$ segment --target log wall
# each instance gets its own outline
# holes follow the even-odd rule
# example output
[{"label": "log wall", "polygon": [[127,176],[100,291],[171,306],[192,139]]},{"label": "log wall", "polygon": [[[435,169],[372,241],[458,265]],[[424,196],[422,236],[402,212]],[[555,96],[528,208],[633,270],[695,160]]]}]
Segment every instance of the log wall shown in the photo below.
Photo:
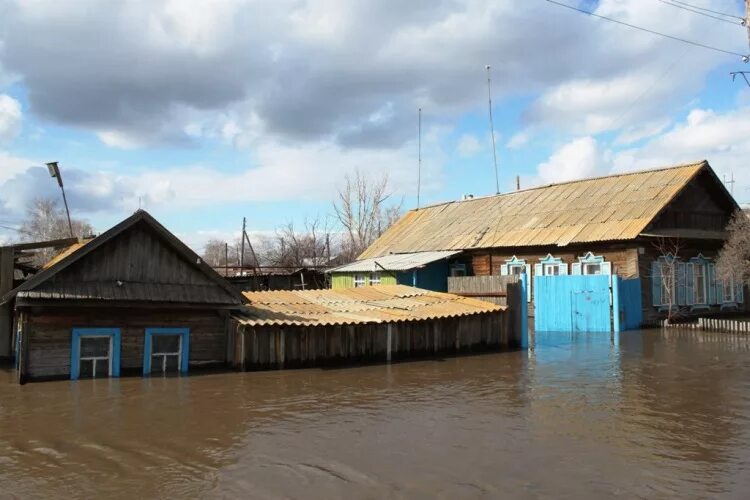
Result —
[{"label": "log wall", "polygon": [[95,308],[83,309],[57,309],[50,308],[28,312],[25,316],[23,336],[26,352],[25,366],[23,372],[26,379],[45,378],[67,378],[70,374],[72,328],[116,327],[121,329],[121,374],[140,374],[142,370],[145,329],[163,327],[190,327],[190,348],[189,359],[191,367],[209,364],[224,364],[227,359],[227,317],[219,313],[212,311],[176,310],[107,310]]}]

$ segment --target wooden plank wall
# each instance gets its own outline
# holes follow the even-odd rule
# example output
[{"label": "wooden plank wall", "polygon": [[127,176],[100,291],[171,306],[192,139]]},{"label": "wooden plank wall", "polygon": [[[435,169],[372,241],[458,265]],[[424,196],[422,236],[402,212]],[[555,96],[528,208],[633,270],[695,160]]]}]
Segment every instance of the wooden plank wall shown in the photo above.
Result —
[{"label": "wooden plank wall", "polygon": [[384,324],[371,324],[324,326],[239,326],[235,353],[240,354],[240,358],[234,360],[234,367],[250,370],[288,368],[342,363],[381,362],[425,356],[519,348],[521,343],[520,330],[516,328],[517,319],[506,311],[461,317],[422,321],[413,321]]},{"label": "wooden plank wall", "polygon": [[[13,320],[12,303],[0,304],[0,359],[6,359],[10,357],[12,353],[11,347],[13,336],[13,329],[12,331]],[[2,247],[0,250],[0,297],[13,289],[14,269],[14,249],[11,247]]]},{"label": "wooden plank wall", "polygon": [[603,255],[606,261],[613,263],[613,272],[625,278],[638,277],[638,251],[636,246],[625,246],[621,244],[604,246],[600,244],[575,249],[543,248],[518,249],[518,253],[512,253],[508,250],[499,249],[475,253],[472,257],[472,266],[474,275],[478,276],[493,275],[500,275],[502,265],[515,256],[519,259],[525,259],[527,263],[532,265],[532,276],[534,272],[534,265],[537,264],[549,254],[556,258],[560,258],[563,262],[568,264],[570,273],[570,265],[590,251],[597,255]]},{"label": "wooden plank wall", "polygon": [[[506,276],[492,275],[489,276],[448,277],[448,293],[472,297],[481,300],[500,305],[507,305],[507,284],[518,283],[518,276]],[[495,294],[504,294],[504,296],[498,296]],[[487,295],[480,295],[483,293],[487,293]]]},{"label": "wooden plank wall", "polygon": [[24,335],[28,348],[28,358],[25,373],[29,379],[38,378],[65,377],[70,375],[70,364],[72,329],[80,327],[121,327],[121,372],[139,373],[142,368],[145,327],[190,327],[190,351],[189,360],[191,366],[225,363],[227,358],[226,329],[228,319],[216,312],[210,311],[176,310],[172,311],[152,310],[105,310],[99,309],[57,310],[51,309],[29,314]]}]

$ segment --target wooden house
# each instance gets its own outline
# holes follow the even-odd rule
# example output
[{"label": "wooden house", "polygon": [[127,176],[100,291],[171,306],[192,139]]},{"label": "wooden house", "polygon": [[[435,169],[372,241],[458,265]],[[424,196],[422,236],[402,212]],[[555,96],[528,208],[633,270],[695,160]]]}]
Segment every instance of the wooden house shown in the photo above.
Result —
[{"label": "wooden house", "polygon": [[[732,279],[722,280],[715,271],[714,260],[727,236],[725,229],[730,218],[739,208],[706,160],[697,163],[555,184],[492,196],[443,203],[410,211],[392,226],[358,258],[362,261],[370,261],[408,253],[412,259],[424,252],[456,251],[443,274],[491,275],[526,274],[531,277],[572,274],[615,274],[625,278],[640,278],[644,322],[648,323],[665,316],[670,307],[686,315],[745,309],[743,286]],[[529,300],[533,302],[534,286],[528,286]]]},{"label": "wooden house", "polygon": [[91,377],[116,377],[122,374],[185,373],[197,366],[222,365],[227,362],[230,311],[241,306],[245,301],[242,295],[192,251],[145,211],[140,211],[96,238],[73,245],[55,258],[40,272],[3,296],[3,303],[10,304],[13,310],[15,338],[13,344],[19,380]]},{"label": "wooden house", "polygon": [[331,278],[331,287],[335,289],[348,288],[357,288],[366,286],[402,284],[442,292],[447,291],[447,276],[459,276],[466,275],[465,267],[458,263],[454,263],[451,259],[462,252],[454,251],[444,251],[392,254],[360,260],[330,270]]}]

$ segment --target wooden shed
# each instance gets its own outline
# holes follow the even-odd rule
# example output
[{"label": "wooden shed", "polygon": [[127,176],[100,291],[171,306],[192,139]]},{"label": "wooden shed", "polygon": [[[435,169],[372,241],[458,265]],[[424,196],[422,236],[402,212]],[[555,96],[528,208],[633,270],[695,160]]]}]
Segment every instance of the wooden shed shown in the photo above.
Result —
[{"label": "wooden shed", "polygon": [[251,370],[325,365],[335,363],[381,362],[425,356],[521,348],[527,345],[521,317],[521,286],[510,286],[509,306],[502,306],[475,299],[399,285],[381,285],[360,288],[330,290],[249,292],[244,295],[250,302],[235,319],[231,340],[233,346],[232,365],[243,370]]},{"label": "wooden shed", "polygon": [[96,238],[72,246],[53,259],[43,270],[4,296],[2,301],[11,305],[14,312],[14,351],[19,381],[56,378],[116,377],[122,374],[185,373],[197,366],[224,365],[227,360],[230,312],[244,303],[244,298],[197,255],[146,212],[140,211]]}]

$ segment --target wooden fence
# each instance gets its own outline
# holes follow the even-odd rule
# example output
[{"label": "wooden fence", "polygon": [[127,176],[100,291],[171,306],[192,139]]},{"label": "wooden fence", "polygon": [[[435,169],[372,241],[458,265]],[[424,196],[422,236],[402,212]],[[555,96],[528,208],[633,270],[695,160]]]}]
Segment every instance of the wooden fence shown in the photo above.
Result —
[{"label": "wooden fence", "polygon": [[230,364],[241,370],[256,370],[319,366],[335,364],[353,364],[367,362],[387,362],[422,357],[525,348],[527,343],[526,325],[523,317],[525,306],[521,283],[510,283],[507,287],[508,308],[501,311],[454,317],[378,323],[356,323],[348,325],[279,325],[257,326],[243,324],[240,320],[234,321],[230,334]]},{"label": "wooden fence", "polygon": [[681,323],[668,323],[667,320],[661,320],[661,327],[681,329],[689,329],[716,332],[739,333],[746,333],[750,334],[750,320],[740,319],[710,318],[698,318],[697,322]]},{"label": "wooden fence", "polygon": [[448,292],[458,295],[475,298],[501,305],[508,305],[507,295],[509,284],[517,284],[519,280],[518,276],[514,276],[486,275],[488,276],[452,277],[448,277]]}]

